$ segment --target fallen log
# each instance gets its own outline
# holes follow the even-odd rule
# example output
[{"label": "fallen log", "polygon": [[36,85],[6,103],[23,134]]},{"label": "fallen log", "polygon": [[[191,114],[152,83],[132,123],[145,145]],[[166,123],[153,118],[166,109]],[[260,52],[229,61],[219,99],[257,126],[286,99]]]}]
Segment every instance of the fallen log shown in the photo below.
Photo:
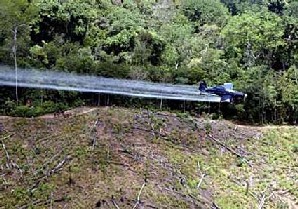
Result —
[{"label": "fallen log", "polygon": [[252,166],[245,157],[245,156],[239,153],[233,149],[229,147],[217,139],[215,138],[210,134],[208,134],[208,137],[216,143],[225,148],[231,153],[234,155],[235,155],[239,158],[244,159],[247,164],[251,167]]},{"label": "fallen log", "polygon": [[210,134],[208,134],[208,137],[215,142],[221,146],[225,148],[231,153],[235,155],[240,158],[244,158],[244,156],[238,153],[233,149],[229,147],[217,139],[215,138]]}]

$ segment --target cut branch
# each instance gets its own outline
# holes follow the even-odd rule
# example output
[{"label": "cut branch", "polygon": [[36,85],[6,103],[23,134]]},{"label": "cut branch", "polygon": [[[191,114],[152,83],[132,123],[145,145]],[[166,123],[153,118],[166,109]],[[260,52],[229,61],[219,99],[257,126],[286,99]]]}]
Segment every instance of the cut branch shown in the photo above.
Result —
[{"label": "cut branch", "polygon": [[200,166],[199,162],[197,163],[198,165],[198,171],[201,177],[197,186],[197,189],[199,189],[205,176],[206,176],[206,174],[202,172]]},{"label": "cut branch", "polygon": [[97,144],[96,135],[94,137],[94,134],[92,133],[96,132],[96,128],[99,122],[99,119],[97,119],[91,129],[90,134],[92,145],[93,150]]},{"label": "cut branch", "polygon": [[11,165],[15,168],[17,168],[20,173],[21,177],[23,177],[23,171],[22,170],[17,163],[12,162]]},{"label": "cut branch", "polygon": [[7,163],[7,167],[10,168],[11,168],[12,164],[11,166],[11,162],[9,154],[7,150],[6,151],[6,147],[3,141],[2,142],[2,146],[6,156]]},{"label": "cut branch", "polygon": [[258,209],[262,209],[267,199],[270,199],[272,197],[273,193],[269,194],[271,195],[266,196],[266,193],[268,189],[268,185],[265,190],[264,189],[262,197],[258,206]]},{"label": "cut branch", "polygon": [[144,189],[146,182],[144,182],[139,192],[137,197],[137,201],[133,208],[134,209],[137,207],[140,202],[140,196],[142,192],[143,188]]},{"label": "cut branch", "polygon": [[6,148],[6,146],[4,142],[2,141],[5,139],[11,137],[9,136],[11,135],[7,136],[1,139],[0,141],[2,144],[3,149],[5,153],[7,164],[7,168],[17,168],[21,175],[22,177],[23,173],[23,172],[17,163],[16,163],[12,160],[11,159],[9,154]]},{"label": "cut branch", "polygon": [[[248,189],[250,188],[247,188],[247,182],[246,184],[246,193],[249,194],[258,201],[260,201],[260,198],[258,198],[257,194],[256,194],[253,192]],[[230,181],[238,185],[239,186],[243,186],[243,184],[235,179],[230,177],[231,178],[228,178]]]},{"label": "cut branch", "polygon": [[58,153],[52,156],[48,161],[43,164],[42,168],[35,171],[34,174],[35,175],[39,173],[45,169],[47,165],[51,164],[54,160],[54,159],[58,157],[62,154],[64,150],[62,148]]},{"label": "cut branch", "polygon": [[70,157],[68,156],[66,156],[63,160],[56,165],[50,172],[48,172],[47,176],[49,176],[55,173],[62,168],[65,163],[69,160],[70,160]]},{"label": "cut branch", "polygon": [[114,206],[118,209],[120,209],[113,197],[112,198],[112,202]]},{"label": "cut branch", "polygon": [[33,202],[32,203],[17,207],[19,209],[25,209],[30,207],[31,206],[36,206],[40,205],[45,204],[49,201],[48,200],[44,201],[46,200],[37,200]]},{"label": "cut branch", "polygon": [[218,139],[215,138],[210,134],[208,135],[210,139],[211,139],[218,144],[225,148],[230,152],[238,157],[242,157],[240,158],[244,157],[242,155],[238,153],[234,150],[218,140]]},{"label": "cut branch", "polygon": [[71,160],[71,157],[70,156],[66,156],[62,161],[57,164],[54,168],[47,172],[46,173],[45,175],[38,179],[30,189],[29,189],[31,192],[35,190],[41,182],[52,175],[58,171],[65,165],[67,161]]},{"label": "cut branch", "polygon": [[208,135],[210,139],[211,139],[215,142],[221,146],[225,148],[231,153],[235,155],[239,158],[243,158],[250,167],[251,165],[244,156],[237,152],[233,149],[229,147],[223,143],[219,141],[219,140],[215,138],[210,134]]}]

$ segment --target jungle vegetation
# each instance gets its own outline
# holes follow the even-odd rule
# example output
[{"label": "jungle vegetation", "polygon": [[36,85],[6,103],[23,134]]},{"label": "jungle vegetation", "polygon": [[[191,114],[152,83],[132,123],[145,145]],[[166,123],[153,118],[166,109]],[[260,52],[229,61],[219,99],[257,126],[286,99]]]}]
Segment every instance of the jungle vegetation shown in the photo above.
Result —
[{"label": "jungle vegetation", "polygon": [[[249,94],[246,102],[235,106],[237,119],[253,122],[272,122],[276,123],[295,122],[298,116],[298,0],[292,0],[141,0],[0,0],[0,63],[12,65],[17,61],[18,66],[28,68],[49,69],[111,77],[149,80],[155,82],[194,84],[204,79],[210,86],[232,81],[236,88]],[[37,102],[42,96],[44,103],[39,108],[49,108],[56,97],[65,104],[73,103],[78,94],[70,92],[57,92],[41,90],[21,89],[18,103],[13,89],[2,87],[0,93],[1,107],[8,112],[23,111],[27,97]]]}]

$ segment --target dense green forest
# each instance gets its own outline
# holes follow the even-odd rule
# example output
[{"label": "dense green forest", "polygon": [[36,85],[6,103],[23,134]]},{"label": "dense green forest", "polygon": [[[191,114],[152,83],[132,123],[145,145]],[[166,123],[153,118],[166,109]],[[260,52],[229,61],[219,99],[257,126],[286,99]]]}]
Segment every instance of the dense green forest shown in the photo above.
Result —
[{"label": "dense green forest", "polygon": [[[246,92],[248,96],[246,102],[235,106],[238,119],[254,122],[295,122],[298,116],[298,0],[142,0],[0,0],[0,62],[14,66],[15,59],[20,67],[57,70],[112,77],[149,80],[156,82],[164,82],[194,84],[203,79],[210,85],[233,82],[236,89]],[[25,98],[39,99],[43,95],[45,106],[58,94],[63,100],[73,102],[78,94],[63,92],[50,92],[22,89],[20,96],[20,104],[25,104]],[[6,109],[15,105],[14,89],[1,87],[1,106]]]}]

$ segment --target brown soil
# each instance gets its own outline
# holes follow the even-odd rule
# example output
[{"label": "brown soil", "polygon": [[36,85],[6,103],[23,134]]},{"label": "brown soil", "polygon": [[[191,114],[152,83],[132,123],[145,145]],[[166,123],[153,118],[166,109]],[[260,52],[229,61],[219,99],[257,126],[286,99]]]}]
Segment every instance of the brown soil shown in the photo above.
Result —
[{"label": "brown soil", "polygon": [[[8,208],[14,205],[25,207],[34,205],[38,208],[48,207],[57,208],[126,208],[132,208],[137,204],[139,208],[216,208],[212,187],[199,190],[189,188],[186,183],[187,176],[180,169],[169,157],[170,150],[175,149],[186,156],[199,153],[202,157],[210,154],[209,145],[213,138],[225,143],[240,142],[233,150],[240,154],[245,152],[241,147],[241,141],[249,139],[262,137],[262,132],[254,127],[236,125],[228,121],[222,120],[212,120],[182,116],[167,112],[153,112],[145,110],[137,110],[103,107],[99,108],[83,107],[66,112],[71,114],[70,118],[56,117],[50,114],[33,119],[2,117],[0,121],[4,125],[5,131],[2,137],[11,159],[1,166],[0,173],[5,179],[5,186],[0,187],[0,207]],[[18,194],[20,198],[12,191],[17,188],[25,193]],[[12,164],[12,160],[21,167],[22,173]],[[144,187],[141,193],[139,203],[137,198],[143,183]],[[0,151],[4,159],[5,153]],[[198,175],[194,173],[194,179]],[[30,190],[32,194],[25,192]]]}]

